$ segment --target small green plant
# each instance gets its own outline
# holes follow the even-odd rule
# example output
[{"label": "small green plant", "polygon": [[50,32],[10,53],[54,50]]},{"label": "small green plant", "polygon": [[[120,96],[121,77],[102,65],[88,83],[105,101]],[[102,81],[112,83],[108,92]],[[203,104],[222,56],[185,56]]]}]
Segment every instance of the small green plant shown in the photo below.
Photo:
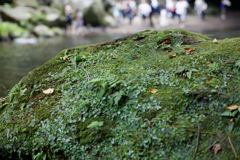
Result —
[{"label": "small green plant", "polygon": [[209,66],[209,70],[212,71],[219,69],[218,68],[218,64],[215,62],[213,63]]},{"label": "small green plant", "polygon": [[113,74],[112,75],[109,71],[104,77],[100,78],[93,79],[90,81],[88,82],[90,83],[99,84],[101,86],[100,89],[99,94],[99,98],[103,97],[103,96],[106,92],[106,91],[111,89],[115,87],[119,84],[120,84],[121,80],[119,80],[119,77],[117,75]]},{"label": "small green plant", "polygon": [[103,122],[102,121],[98,122],[99,121],[95,121],[93,122],[92,122],[86,127],[92,129],[94,128],[97,128],[103,126]]},{"label": "small green plant", "polygon": [[175,74],[177,74],[181,73],[186,72],[187,77],[188,77],[190,80],[193,72],[197,72],[198,70],[194,68],[184,66],[180,66],[180,68],[179,66],[176,72],[175,70]]}]

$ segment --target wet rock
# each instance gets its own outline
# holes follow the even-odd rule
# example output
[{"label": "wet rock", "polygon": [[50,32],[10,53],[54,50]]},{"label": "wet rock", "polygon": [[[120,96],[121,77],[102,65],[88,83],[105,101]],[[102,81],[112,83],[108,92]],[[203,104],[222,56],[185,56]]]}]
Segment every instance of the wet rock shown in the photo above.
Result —
[{"label": "wet rock", "polygon": [[49,26],[55,26],[59,24],[61,20],[61,11],[58,10],[54,8],[46,6],[40,6],[38,10],[42,12],[45,16],[46,24]]},{"label": "wet rock", "polygon": [[33,8],[38,8],[39,7],[39,3],[35,0],[13,0],[13,4],[16,6],[25,6]]},{"label": "wet rock", "polygon": [[[90,24],[93,26],[97,26],[109,24],[104,20],[107,14],[103,3],[101,0],[93,0],[81,1],[69,0],[66,4],[70,5],[74,10],[79,9],[82,11],[83,11],[84,16],[84,20],[85,24]],[[63,11],[64,5],[63,1],[59,2],[59,0],[53,0],[51,6],[60,10]]]},{"label": "wet rock", "polygon": [[20,22],[22,20],[28,20],[35,14],[36,14],[37,11],[35,9],[27,7],[22,6],[18,6],[20,7],[10,8],[1,7],[0,12],[0,16],[2,17],[3,21],[18,22]]},{"label": "wet rock", "polygon": [[44,25],[39,25],[35,27],[34,28],[34,32],[37,36],[42,37],[51,37],[55,35],[54,31],[53,31],[48,27]]}]

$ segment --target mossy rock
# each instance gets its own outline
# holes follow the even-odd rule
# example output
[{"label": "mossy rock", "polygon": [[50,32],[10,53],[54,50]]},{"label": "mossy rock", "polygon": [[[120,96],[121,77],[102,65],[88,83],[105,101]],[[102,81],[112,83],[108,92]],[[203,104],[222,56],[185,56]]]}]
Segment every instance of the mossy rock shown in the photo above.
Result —
[{"label": "mossy rock", "polygon": [[[240,142],[239,135],[240,131],[239,110],[225,112],[227,106],[239,105],[240,93],[239,82],[240,78],[239,65],[240,38],[219,40],[219,43],[215,43],[207,37],[203,35],[178,29],[174,30],[152,31],[145,31],[123,38],[100,44],[82,46],[64,50],[48,62],[32,71],[16,85],[12,89],[7,97],[0,104],[0,148],[1,158],[8,159],[150,159],[192,159],[197,144],[198,126],[200,126],[198,149],[196,153],[196,159],[234,159],[235,157],[227,137],[230,137],[237,154],[240,155]],[[217,139],[222,148],[215,156],[213,148],[206,152],[204,151]],[[42,92],[54,87],[54,92],[48,95]],[[194,49],[189,53],[183,50],[187,48]],[[221,116],[222,112],[228,116]],[[151,93],[152,89],[157,93]]]}]

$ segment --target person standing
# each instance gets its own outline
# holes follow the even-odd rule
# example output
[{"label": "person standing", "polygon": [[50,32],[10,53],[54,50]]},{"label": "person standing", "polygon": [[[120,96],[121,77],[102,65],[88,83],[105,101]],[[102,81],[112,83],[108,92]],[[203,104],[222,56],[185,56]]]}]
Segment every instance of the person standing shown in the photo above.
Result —
[{"label": "person standing", "polygon": [[72,13],[73,11],[70,5],[66,5],[64,9],[65,11],[65,15],[66,29],[66,33],[67,35],[72,34]]},{"label": "person standing", "polygon": [[168,17],[171,18],[170,23],[173,23],[175,14],[176,14],[175,11],[175,7],[176,1],[174,0],[166,0],[166,8],[168,13]]},{"label": "person standing", "polygon": [[141,2],[138,7],[138,9],[142,18],[142,25],[145,26],[146,26],[146,18],[148,18],[152,10],[150,5],[145,1],[147,0],[141,0]]},{"label": "person standing", "polygon": [[199,19],[200,20],[204,20],[204,15],[207,8],[208,7],[207,4],[204,0],[195,0],[195,4],[194,8]]},{"label": "person standing", "polygon": [[84,26],[83,13],[79,10],[77,10],[76,17],[76,33],[78,36],[81,32],[81,34],[83,37],[85,33],[84,32]]},{"label": "person standing", "polygon": [[176,13],[179,17],[180,20],[179,23],[180,21],[179,26],[180,28],[184,28],[185,27],[184,23],[187,15],[187,8],[189,7],[189,3],[185,0],[179,0],[176,4]]},{"label": "person standing", "polygon": [[231,1],[229,0],[221,0],[221,7],[220,5],[221,11],[221,19],[224,19],[222,20],[226,19],[226,6],[230,7],[231,5]]},{"label": "person standing", "polygon": [[160,14],[160,3],[156,0],[151,0],[151,9],[152,9],[151,13],[150,17],[151,15],[153,25],[151,26],[153,26],[158,23],[158,21]]},{"label": "person standing", "polygon": [[121,15],[121,11],[120,10],[121,6],[120,2],[116,2],[116,3],[113,8],[113,15],[115,18],[116,23],[116,27],[118,27],[120,24]]}]

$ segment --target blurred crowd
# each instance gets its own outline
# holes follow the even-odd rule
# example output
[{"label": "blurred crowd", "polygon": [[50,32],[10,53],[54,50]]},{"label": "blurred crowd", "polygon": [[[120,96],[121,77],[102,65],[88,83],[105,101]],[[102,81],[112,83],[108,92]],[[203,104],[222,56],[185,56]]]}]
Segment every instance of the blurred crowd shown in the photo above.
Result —
[{"label": "blurred crowd", "polygon": [[[115,20],[115,27],[120,27],[118,26],[129,24],[131,26],[133,19],[137,17],[141,19],[141,27],[149,26],[153,27],[157,25],[162,27],[170,25],[177,21],[180,28],[185,28],[185,22],[189,6],[188,0],[118,0],[113,3],[112,10],[112,14]],[[74,28],[74,32],[78,35],[84,35],[85,32],[84,27],[84,17],[83,13],[79,10],[73,11],[69,5],[65,5],[65,12],[66,30],[67,34],[73,33],[72,28]],[[203,0],[195,0],[194,5],[194,9],[196,13],[196,18],[200,21],[204,21],[205,17],[205,13],[209,5]],[[218,0],[222,2],[220,7],[221,11],[221,19],[226,19],[226,8],[231,5],[230,0]],[[76,22],[74,27],[72,27],[72,22],[74,21]]]}]

